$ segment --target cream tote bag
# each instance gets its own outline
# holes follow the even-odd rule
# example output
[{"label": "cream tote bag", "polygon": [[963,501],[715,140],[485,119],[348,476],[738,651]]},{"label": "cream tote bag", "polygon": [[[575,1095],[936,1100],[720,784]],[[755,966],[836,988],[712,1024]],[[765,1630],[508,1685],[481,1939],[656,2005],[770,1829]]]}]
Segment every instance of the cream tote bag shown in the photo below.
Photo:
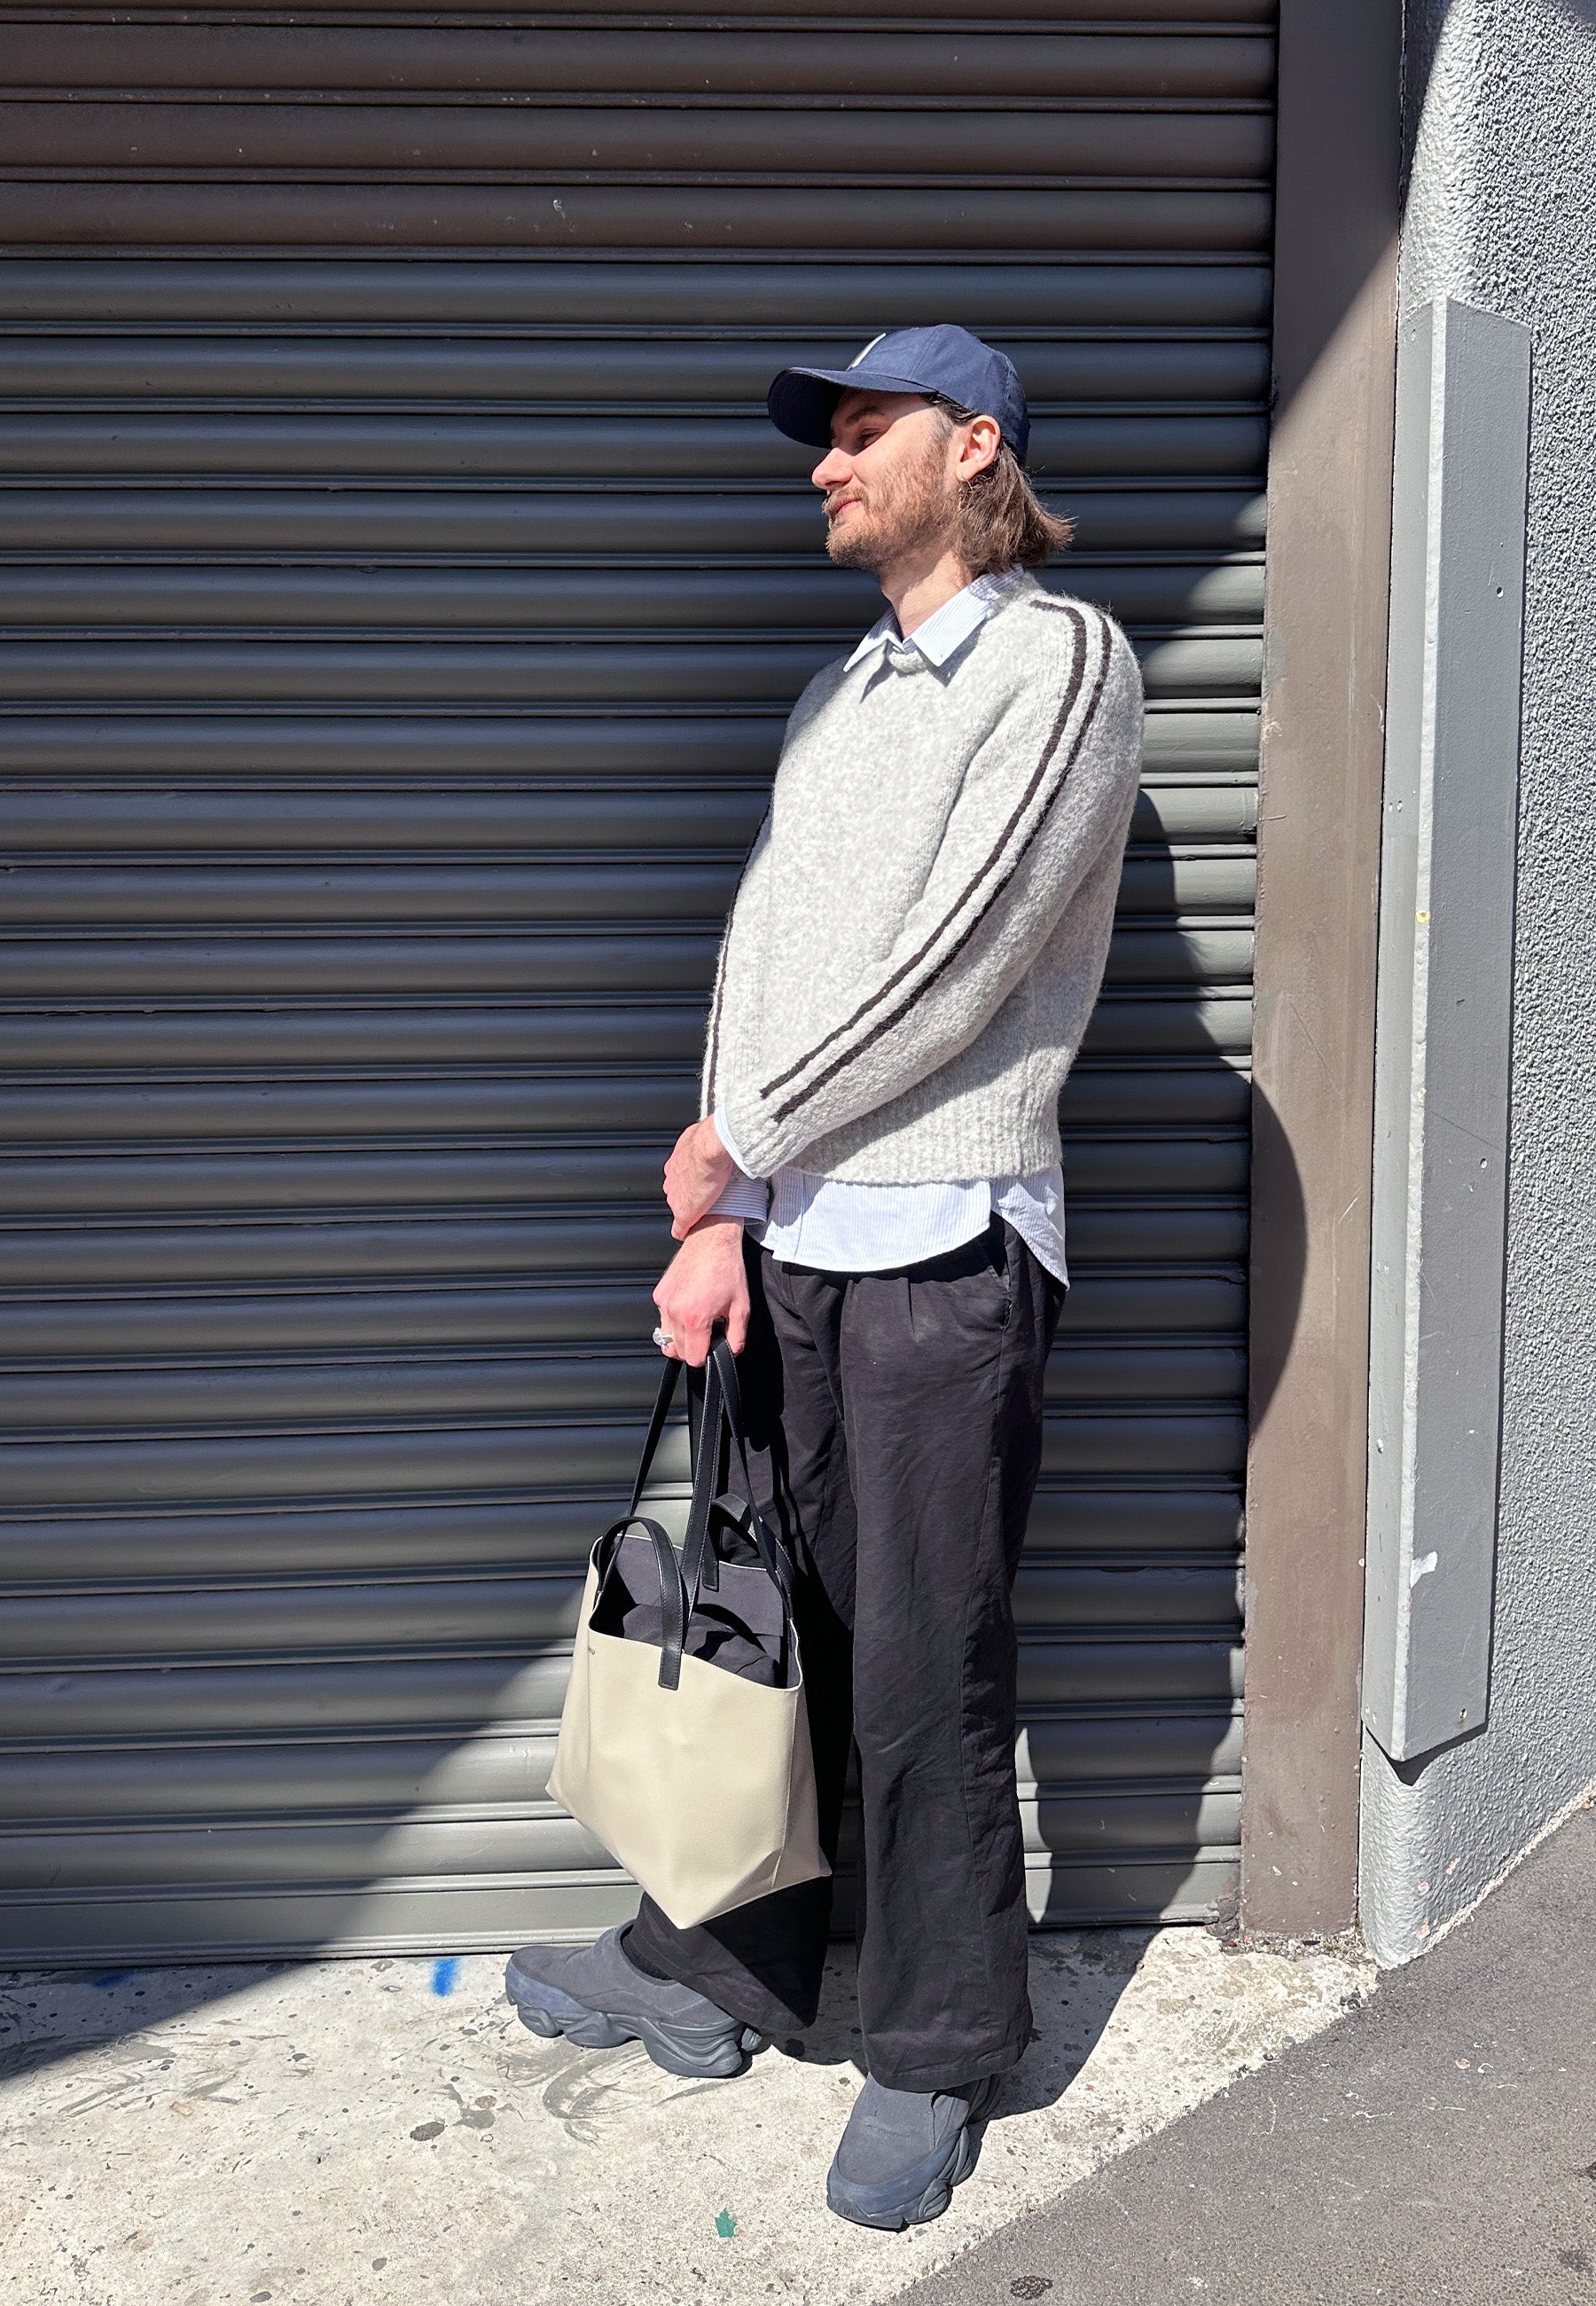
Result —
[{"label": "cream tote bag", "polygon": [[[747,1499],[752,1499],[735,1360],[723,1338],[712,1349],[695,1452],[693,1495],[680,1558],[661,1522],[637,1510],[675,1389],[679,1362],[667,1361],[627,1516],[605,1532],[592,1550],[550,1792],[628,1869],[677,1926],[689,1927],[778,1890],[831,1872],[818,1844],[815,1790],[798,1646],[791,1612],[791,1567],[782,1545],[751,1503],[714,1496],[723,1426],[729,1429]],[[756,1560],[721,1560],[718,1540],[735,1523],[753,1542]]]}]

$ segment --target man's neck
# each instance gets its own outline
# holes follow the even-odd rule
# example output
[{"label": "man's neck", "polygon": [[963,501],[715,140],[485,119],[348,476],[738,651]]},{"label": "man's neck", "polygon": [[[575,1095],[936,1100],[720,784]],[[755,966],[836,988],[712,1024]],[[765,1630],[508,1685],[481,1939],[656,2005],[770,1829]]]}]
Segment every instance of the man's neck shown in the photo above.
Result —
[{"label": "man's neck", "polygon": [[907,557],[878,573],[878,582],[896,618],[900,634],[905,639],[971,582],[970,572],[949,549]]}]

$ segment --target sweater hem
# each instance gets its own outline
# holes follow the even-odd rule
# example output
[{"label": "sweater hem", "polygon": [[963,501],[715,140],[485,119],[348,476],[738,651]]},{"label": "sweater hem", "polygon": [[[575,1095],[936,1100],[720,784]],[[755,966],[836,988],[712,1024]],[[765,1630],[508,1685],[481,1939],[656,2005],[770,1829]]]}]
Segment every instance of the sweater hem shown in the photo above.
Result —
[{"label": "sweater hem", "polygon": [[822,1140],[783,1155],[774,1166],[795,1166],[807,1175],[831,1183],[891,1187],[952,1184],[1032,1176],[1048,1172],[1062,1162],[1060,1140],[1055,1133],[1025,1140],[939,1141],[934,1159],[928,1159],[924,1149],[883,1157],[883,1149],[873,1149],[874,1156],[828,1157]]}]

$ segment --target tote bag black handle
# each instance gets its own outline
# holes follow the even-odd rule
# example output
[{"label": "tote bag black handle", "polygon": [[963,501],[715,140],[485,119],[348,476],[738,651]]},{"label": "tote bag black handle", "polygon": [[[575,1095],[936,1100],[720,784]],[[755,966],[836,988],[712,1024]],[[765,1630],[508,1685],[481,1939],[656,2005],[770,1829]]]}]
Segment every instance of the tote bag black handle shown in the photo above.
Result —
[{"label": "tote bag black handle", "polygon": [[689,1615],[702,1587],[713,1590],[716,1584],[714,1543],[711,1527],[722,1417],[729,1431],[749,1510],[751,1531],[762,1565],[791,1610],[793,1575],[789,1554],[757,1508],[748,1462],[736,1359],[724,1337],[713,1343],[706,1371],[705,1400],[701,1422],[693,1499],[683,1551],[683,1575],[687,1592]]},{"label": "tote bag black handle", "polygon": [[[636,1513],[657,1453],[676,1392],[676,1373],[684,1366],[680,1361],[667,1361],[660,1371],[660,1382],[639,1460],[627,1513]],[[692,1446],[692,1478],[699,1478],[699,1461],[705,1427],[713,1441],[720,1441],[720,1419],[707,1401],[712,1368],[704,1368],[705,1397],[695,1422],[695,1402],[692,1398],[692,1370],[687,1370],[687,1431]],[[729,1399],[738,1403],[738,1367],[725,1337],[717,1337],[711,1360],[721,1375],[721,1390],[727,1388],[727,1371],[732,1379]],[[748,1490],[749,1504],[755,1501],[755,1493]],[[747,1466],[743,1466],[743,1476],[747,1479]]]},{"label": "tote bag black handle", "polygon": [[636,1517],[644,1488],[653,1462],[675,1393],[679,1371],[682,1365],[676,1359],[667,1358],[664,1363],[658,1390],[635,1478],[628,1509],[628,1518]]},{"label": "tote bag black handle", "polygon": [[599,1550],[601,1591],[627,1531],[641,1527],[652,1543],[659,1584],[661,1618],[660,1685],[674,1688],[679,1685],[690,1605],[675,1548],[667,1532],[656,1519],[634,1512],[616,1522],[605,1533]]},{"label": "tote bag black handle", "polygon": [[606,1535],[618,1541],[629,1527],[642,1526],[654,1550],[661,1606],[661,1687],[678,1688],[688,1624],[702,1584],[714,1584],[714,1572],[704,1575],[714,1550],[711,1528],[722,1420],[727,1428],[748,1504],[752,1533],[761,1562],[790,1612],[793,1573],[786,1550],[759,1512],[750,1473],[736,1361],[726,1338],[714,1341],[705,1372],[704,1397],[694,1448],[693,1492],[680,1562],[661,1525],[637,1510],[674,1396],[680,1362],[666,1360],[640,1457],[627,1514]]},{"label": "tote bag black handle", "polygon": [[721,1401],[749,1507],[753,1537],[765,1569],[780,1589],[789,1608],[792,1601],[793,1573],[790,1559],[783,1544],[761,1515],[755,1496],[747,1452],[747,1441],[736,1359],[725,1337],[718,1337],[712,1347],[710,1369],[719,1382]]}]

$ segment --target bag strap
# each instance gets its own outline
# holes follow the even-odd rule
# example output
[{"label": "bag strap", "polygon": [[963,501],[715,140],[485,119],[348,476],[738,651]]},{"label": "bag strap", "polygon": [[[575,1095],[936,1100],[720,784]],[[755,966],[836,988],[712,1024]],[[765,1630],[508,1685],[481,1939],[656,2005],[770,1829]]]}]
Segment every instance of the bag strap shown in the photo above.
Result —
[{"label": "bag strap", "polygon": [[728,1429],[749,1511],[751,1533],[763,1566],[791,1609],[793,1584],[791,1559],[758,1509],[749,1464],[736,1359],[725,1337],[715,1337],[704,1373],[704,1390],[693,1452],[693,1491],[681,1558],[661,1525],[637,1510],[673,1400],[681,1363],[672,1357],[665,1362],[634,1483],[627,1514],[606,1533],[606,1540],[619,1541],[627,1529],[639,1525],[650,1535],[659,1575],[661,1610],[661,1687],[678,1687],[688,1621],[702,1585],[714,1591],[718,1584],[718,1561],[711,1529],[722,1419]]},{"label": "bag strap", "polygon": [[693,1490],[680,1559],[689,1614],[702,1588],[715,1592],[719,1585],[719,1559],[710,1528],[716,1488],[722,1407],[722,1387],[719,1371],[713,1358],[705,1366],[696,1433],[693,1437]]},{"label": "bag strap", "polygon": [[658,1678],[660,1687],[674,1689],[679,1686],[690,1604],[676,1551],[667,1532],[658,1521],[640,1514],[630,1514],[613,1524],[601,1541],[601,1549],[607,1549],[600,1578],[601,1589],[626,1532],[636,1526],[644,1529],[652,1542],[659,1584],[661,1615],[661,1660]]},{"label": "bag strap", "polygon": [[628,1509],[628,1519],[636,1517],[644,1488],[653,1465],[674,1396],[680,1362],[668,1357],[664,1362],[657,1395],[634,1482]]},{"label": "bag strap", "polygon": [[710,1367],[718,1383],[720,1401],[731,1437],[734,1453],[750,1512],[752,1533],[767,1574],[775,1581],[789,1608],[792,1601],[793,1568],[786,1549],[762,1516],[757,1506],[747,1457],[746,1435],[736,1360],[726,1338],[719,1337],[712,1346]]},{"label": "bag strap", "polygon": [[[693,1558],[696,1534],[706,1522],[713,1504],[713,1476],[718,1462],[721,1413],[720,1389],[714,1369],[707,1364],[699,1385],[695,1388],[696,1371],[687,1370],[689,1447],[693,1474],[693,1499],[689,1512],[683,1555]],[[629,1499],[627,1523],[639,1517],[640,1504],[675,1395],[679,1375],[685,1364],[668,1357],[663,1366]],[[712,1548],[706,1584],[713,1588],[716,1583]]]}]

